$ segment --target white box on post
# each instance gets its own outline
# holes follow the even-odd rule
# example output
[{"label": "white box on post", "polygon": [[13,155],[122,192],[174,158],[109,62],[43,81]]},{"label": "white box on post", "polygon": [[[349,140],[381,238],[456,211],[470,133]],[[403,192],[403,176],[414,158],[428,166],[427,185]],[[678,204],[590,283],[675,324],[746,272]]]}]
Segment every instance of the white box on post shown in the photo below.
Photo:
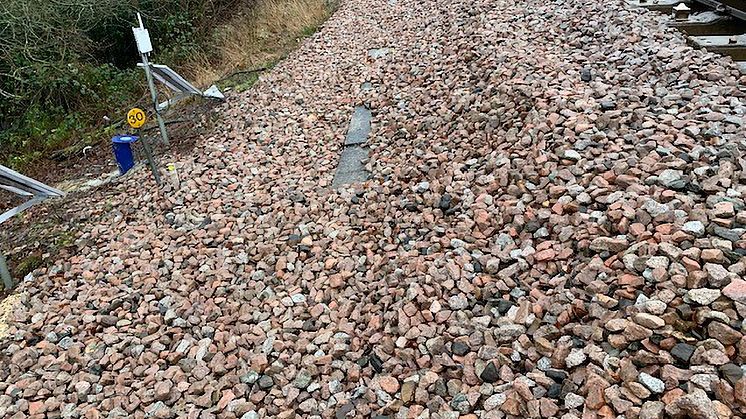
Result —
[{"label": "white box on post", "polygon": [[148,30],[143,28],[133,28],[134,36],[137,44],[138,50],[140,54],[146,54],[152,52],[153,50],[152,44],[150,39]]},{"label": "white box on post", "polygon": [[137,13],[137,17],[139,25],[138,28],[133,27],[133,32],[138,48],[139,54],[147,54],[153,51],[152,45],[148,30],[144,26],[140,13]]}]

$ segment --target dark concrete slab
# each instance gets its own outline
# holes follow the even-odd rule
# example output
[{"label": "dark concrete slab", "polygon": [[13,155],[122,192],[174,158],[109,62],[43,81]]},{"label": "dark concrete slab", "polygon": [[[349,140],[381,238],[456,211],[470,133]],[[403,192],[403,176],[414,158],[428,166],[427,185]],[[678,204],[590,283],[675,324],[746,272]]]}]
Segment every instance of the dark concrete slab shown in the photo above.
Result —
[{"label": "dark concrete slab", "polygon": [[342,152],[332,185],[333,188],[348,184],[365,181],[369,178],[369,174],[365,169],[364,162],[368,157],[368,151],[366,148],[356,145],[345,147]]},{"label": "dark concrete slab", "polygon": [[371,123],[372,115],[370,110],[363,106],[357,106],[351,120],[345,142],[345,146],[358,145],[366,142],[371,130]]}]

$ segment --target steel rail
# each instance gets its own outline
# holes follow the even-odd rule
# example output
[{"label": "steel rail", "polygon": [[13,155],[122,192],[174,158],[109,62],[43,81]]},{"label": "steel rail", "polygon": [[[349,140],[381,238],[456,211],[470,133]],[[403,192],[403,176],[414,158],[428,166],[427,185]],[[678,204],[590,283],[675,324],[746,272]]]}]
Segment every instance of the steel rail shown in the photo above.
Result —
[{"label": "steel rail", "polygon": [[742,10],[724,3],[720,1],[714,0],[692,0],[697,3],[703,4],[716,10],[727,13],[741,20],[746,21],[746,10]]}]

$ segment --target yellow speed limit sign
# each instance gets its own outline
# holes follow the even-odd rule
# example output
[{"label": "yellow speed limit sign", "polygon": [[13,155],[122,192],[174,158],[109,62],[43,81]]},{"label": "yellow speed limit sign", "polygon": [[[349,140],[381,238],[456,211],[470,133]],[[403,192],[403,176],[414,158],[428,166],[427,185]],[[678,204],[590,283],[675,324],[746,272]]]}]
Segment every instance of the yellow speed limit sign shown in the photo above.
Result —
[{"label": "yellow speed limit sign", "polygon": [[127,117],[127,121],[129,125],[133,128],[139,128],[143,126],[147,119],[144,111],[138,108],[133,108],[128,112]]}]

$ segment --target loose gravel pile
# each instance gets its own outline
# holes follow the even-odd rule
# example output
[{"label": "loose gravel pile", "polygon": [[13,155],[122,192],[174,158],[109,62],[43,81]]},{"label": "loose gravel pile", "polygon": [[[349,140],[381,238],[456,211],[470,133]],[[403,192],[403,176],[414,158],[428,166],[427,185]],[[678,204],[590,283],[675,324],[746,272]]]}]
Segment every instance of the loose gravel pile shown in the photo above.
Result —
[{"label": "loose gravel pile", "polygon": [[[23,283],[10,336],[2,341],[0,417],[256,417],[539,418],[725,418],[746,415],[746,338],[742,335],[746,313],[746,158],[744,77],[724,58],[688,47],[682,35],[665,28],[660,15],[631,9],[619,2],[553,0],[393,0],[386,2],[345,1],[325,27],[245,94],[232,96],[222,111],[225,124],[177,164],[182,183],[158,191],[144,170],[129,176],[104,194],[92,194],[74,217],[80,229],[75,256],[52,262]],[[373,111],[368,182],[335,190],[330,187],[353,108],[364,103]]]}]

